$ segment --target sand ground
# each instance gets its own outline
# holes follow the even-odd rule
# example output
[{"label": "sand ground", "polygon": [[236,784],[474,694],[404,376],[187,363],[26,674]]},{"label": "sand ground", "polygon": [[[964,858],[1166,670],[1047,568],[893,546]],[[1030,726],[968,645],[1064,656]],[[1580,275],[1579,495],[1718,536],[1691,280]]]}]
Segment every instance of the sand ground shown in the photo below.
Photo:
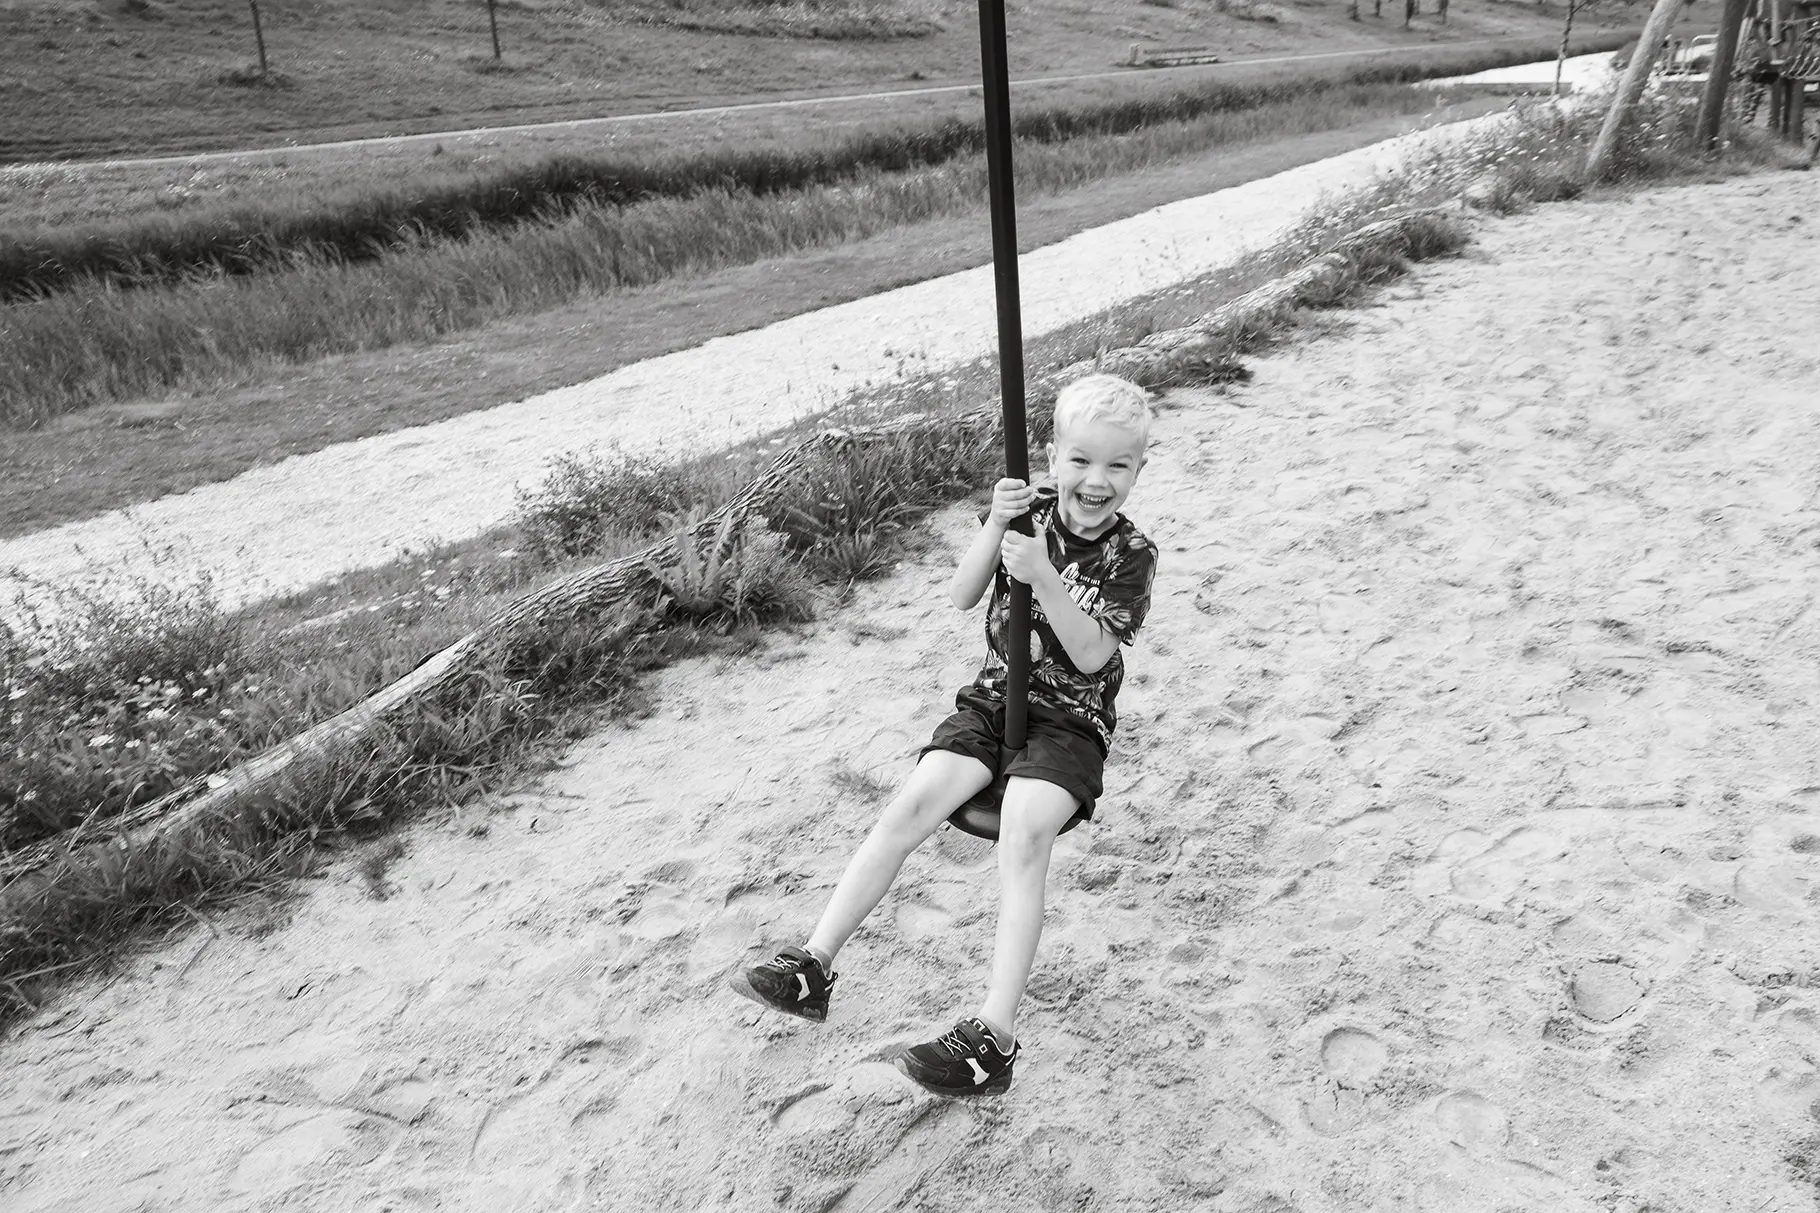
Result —
[{"label": "sand ground", "polygon": [[821,1026],[773,1016],[723,990],[728,970],[805,931],[877,807],[860,775],[894,782],[977,658],[979,618],[949,608],[941,590],[970,522],[958,507],[933,522],[945,547],[862,589],[853,607],[739,662],[685,664],[655,676],[656,715],[581,743],[534,786],[414,827],[378,891],[348,863],[313,884],[282,921],[244,912],[184,931],[102,983],[69,991],[0,1046],[0,1199],[11,1213],[148,1210],[1074,1210],[1786,1213],[1813,1208],[1820,1171],[1820,793],[1817,586],[1820,346],[1788,318],[1820,315],[1813,181],[1790,173],[1558,206],[1488,225],[1467,258],[1425,266],[1385,299],[1259,361],[1249,387],[1168,394],[1130,513],[1162,547],[1155,606],[1135,651],[1099,821],[1059,842],[1045,937],[1019,1030],[1028,1051],[1002,1101],[955,1105],[924,1097],[884,1062],[978,997],[995,906],[991,853],[947,831],[910,861],[897,888],[842,956],[833,1017]]}]

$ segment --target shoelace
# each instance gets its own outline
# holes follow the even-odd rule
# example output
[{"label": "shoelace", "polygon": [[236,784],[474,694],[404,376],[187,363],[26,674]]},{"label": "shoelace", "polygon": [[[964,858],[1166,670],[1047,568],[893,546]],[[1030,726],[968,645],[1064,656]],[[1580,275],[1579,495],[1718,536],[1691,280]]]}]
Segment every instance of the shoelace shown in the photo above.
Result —
[{"label": "shoelace", "polygon": [[953,1056],[972,1055],[973,1047],[961,1030],[962,1026],[958,1025],[939,1039],[938,1043],[948,1049]]},{"label": "shoelace", "polygon": [[782,974],[787,974],[805,969],[807,966],[805,962],[798,958],[781,954],[771,960],[764,963],[763,967],[773,970]]}]

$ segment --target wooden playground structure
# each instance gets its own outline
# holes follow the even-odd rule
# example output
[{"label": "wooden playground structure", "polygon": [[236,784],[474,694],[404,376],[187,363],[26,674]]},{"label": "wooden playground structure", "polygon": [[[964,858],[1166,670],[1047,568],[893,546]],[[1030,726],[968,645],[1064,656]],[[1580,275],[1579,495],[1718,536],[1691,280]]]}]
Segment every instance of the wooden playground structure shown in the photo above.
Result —
[{"label": "wooden playground structure", "polygon": [[[1806,142],[1808,117],[1820,118],[1816,94],[1820,92],[1820,0],[1750,0],[1735,31],[1737,54],[1729,75],[1745,88],[1740,99],[1740,114],[1746,123],[1754,122],[1767,101],[1767,124],[1770,130],[1792,141]],[[1816,152],[1820,152],[1820,130],[1812,136]]]}]

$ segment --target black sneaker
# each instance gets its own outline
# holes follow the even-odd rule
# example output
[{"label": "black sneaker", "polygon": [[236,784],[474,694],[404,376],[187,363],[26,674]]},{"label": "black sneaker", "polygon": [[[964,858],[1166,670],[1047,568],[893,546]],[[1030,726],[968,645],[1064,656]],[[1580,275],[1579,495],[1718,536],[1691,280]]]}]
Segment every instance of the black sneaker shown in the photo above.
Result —
[{"label": "black sneaker", "polygon": [[740,994],[780,1011],[818,1022],[826,1020],[830,992],[835,976],[826,972],[819,961],[802,947],[788,946],[771,960],[735,975],[729,983]]},{"label": "black sneaker", "polygon": [[933,1041],[906,1049],[899,1059],[907,1076],[932,1093],[951,1096],[972,1096],[1004,1093],[1012,1083],[1014,1063],[1022,1048],[1015,1041],[1009,1054],[1000,1051],[990,1029],[977,1016],[960,1020],[949,1032]]}]

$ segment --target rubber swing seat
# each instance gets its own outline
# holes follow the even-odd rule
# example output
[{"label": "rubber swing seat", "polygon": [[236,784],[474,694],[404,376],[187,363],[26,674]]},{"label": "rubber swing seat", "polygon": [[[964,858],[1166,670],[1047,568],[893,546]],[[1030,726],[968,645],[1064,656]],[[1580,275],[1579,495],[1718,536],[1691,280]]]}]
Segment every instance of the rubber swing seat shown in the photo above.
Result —
[{"label": "rubber swing seat", "polygon": [[[948,819],[948,824],[964,833],[990,841],[997,841],[1000,830],[1000,807],[1008,779],[1007,770],[1013,752],[1001,746],[995,777],[992,783],[961,805]],[[1067,820],[1058,832],[1058,836],[1067,833],[1086,819],[1078,813]]]}]

